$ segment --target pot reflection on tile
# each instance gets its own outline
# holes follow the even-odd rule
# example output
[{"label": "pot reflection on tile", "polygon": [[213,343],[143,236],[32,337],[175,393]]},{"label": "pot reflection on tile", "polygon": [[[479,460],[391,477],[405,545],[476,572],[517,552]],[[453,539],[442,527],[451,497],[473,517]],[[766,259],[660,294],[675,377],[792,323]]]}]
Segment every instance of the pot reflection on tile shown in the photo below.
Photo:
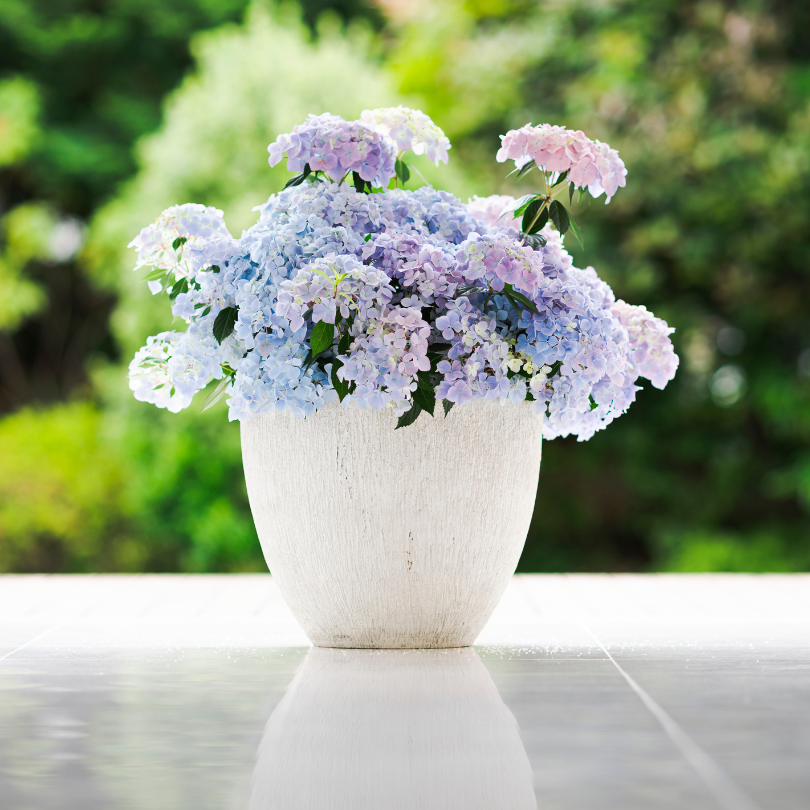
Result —
[{"label": "pot reflection on tile", "polygon": [[270,718],[260,746],[252,782],[250,810],[281,810],[323,807],[357,810],[373,809],[470,810],[498,807],[536,810],[531,768],[514,717],[501,699],[486,668],[472,648],[440,650],[352,650],[317,648],[311,648],[285,695]]}]

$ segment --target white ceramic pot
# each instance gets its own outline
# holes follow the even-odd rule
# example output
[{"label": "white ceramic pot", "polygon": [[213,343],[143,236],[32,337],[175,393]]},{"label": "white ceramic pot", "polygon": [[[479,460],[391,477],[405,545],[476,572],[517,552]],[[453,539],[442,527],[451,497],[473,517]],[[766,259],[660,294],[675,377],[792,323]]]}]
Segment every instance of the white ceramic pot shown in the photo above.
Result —
[{"label": "white ceramic pot", "polygon": [[410,651],[333,650],[311,649],[286,693],[268,721],[258,754],[251,787],[250,810],[466,810],[537,810],[531,766],[522,743],[517,722],[500,697],[490,675],[474,649]]},{"label": "white ceramic pot", "polygon": [[439,405],[434,418],[423,413],[414,425],[396,431],[394,413],[329,405],[305,421],[285,413],[264,414],[242,424],[243,461],[250,504],[267,564],[291,609],[314,645],[330,647],[423,648],[466,646],[472,644],[499,600],[519,560],[533,511],[541,454],[541,422],[529,405],[476,402],[453,409],[445,419]]}]

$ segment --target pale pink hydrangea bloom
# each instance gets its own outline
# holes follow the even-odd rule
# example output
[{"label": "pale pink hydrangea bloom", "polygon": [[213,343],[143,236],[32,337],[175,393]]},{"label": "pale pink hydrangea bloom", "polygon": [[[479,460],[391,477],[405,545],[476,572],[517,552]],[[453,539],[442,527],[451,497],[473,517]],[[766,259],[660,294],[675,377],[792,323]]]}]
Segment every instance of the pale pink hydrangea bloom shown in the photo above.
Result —
[{"label": "pale pink hydrangea bloom", "polygon": [[569,172],[567,180],[578,188],[587,188],[594,198],[605,192],[607,204],[619,188],[625,186],[626,169],[616,150],[597,140],[591,140],[581,132],[547,124],[536,126],[528,124],[501,137],[502,145],[497,154],[498,163],[514,159],[516,167],[521,167],[532,160],[542,169],[552,172]]},{"label": "pale pink hydrangea bloom", "polygon": [[516,201],[514,197],[507,195],[493,195],[486,197],[480,197],[476,195],[469,199],[465,207],[470,214],[477,220],[481,222],[487,227],[501,226],[510,230],[520,231],[520,220],[507,214],[501,218],[505,211],[513,208]]},{"label": "pale pink hydrangea bloom", "polygon": [[450,141],[442,130],[424,112],[401,106],[366,110],[361,113],[361,120],[370,127],[395,143],[400,154],[409,150],[418,155],[425,154],[436,165],[441,161],[448,164],[448,151],[451,147]]}]

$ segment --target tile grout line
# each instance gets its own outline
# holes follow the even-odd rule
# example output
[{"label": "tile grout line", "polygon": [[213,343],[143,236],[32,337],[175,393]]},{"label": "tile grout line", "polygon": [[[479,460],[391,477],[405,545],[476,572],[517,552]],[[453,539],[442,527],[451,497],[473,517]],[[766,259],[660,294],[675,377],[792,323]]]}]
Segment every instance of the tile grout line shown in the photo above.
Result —
[{"label": "tile grout line", "polygon": [[70,618],[59,621],[50,627],[47,628],[23,644],[0,657],[0,663],[13,655],[39,640],[48,634],[60,628],[69,622]]},{"label": "tile grout line", "polygon": [[758,804],[752,799],[730,778],[707,752],[697,744],[651,695],[644,690],[619,664],[596,635],[584,621],[580,621],[580,625],[595,641],[648,710],[658,722],[672,742],[704,782],[710,791],[725,810],[761,810]]},{"label": "tile grout line", "polygon": [[12,650],[4,655],[0,656],[0,662],[5,661],[13,655],[38,641],[47,635],[78,619],[80,619],[90,611],[96,608],[103,602],[108,593],[103,590],[101,597],[85,605],[73,615],[64,618],[44,630],[23,644]]}]

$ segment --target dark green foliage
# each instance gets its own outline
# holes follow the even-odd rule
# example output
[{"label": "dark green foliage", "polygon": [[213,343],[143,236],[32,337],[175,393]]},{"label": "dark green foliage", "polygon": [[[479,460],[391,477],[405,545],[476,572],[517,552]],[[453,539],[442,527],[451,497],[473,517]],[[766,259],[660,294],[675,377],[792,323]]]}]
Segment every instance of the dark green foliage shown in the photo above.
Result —
[{"label": "dark green foliage", "polygon": [[310,344],[312,356],[316,357],[330,347],[334,339],[335,325],[324,321],[320,321],[313,326],[310,338]]},{"label": "dark green foliage", "polygon": [[[169,294],[170,299],[173,300],[181,293],[187,293],[189,289],[188,279],[184,277],[174,284]],[[233,331],[233,323],[231,323],[229,334]],[[215,336],[216,334],[216,320],[215,322]],[[224,337],[219,339],[220,344]]]},{"label": "dark green foliage", "polygon": [[341,402],[343,401],[350,391],[350,383],[342,380],[338,377],[337,372],[343,365],[342,361],[335,359],[332,364],[331,377],[332,384],[336,391]]},{"label": "dark green foliage", "polygon": [[395,430],[409,426],[415,422],[418,417],[422,412],[422,408],[418,403],[414,402],[413,406],[406,413],[399,417],[396,425]]},{"label": "dark green foliage", "polygon": [[300,185],[313,173],[310,166],[307,162],[303,172],[294,176],[287,181],[284,187],[286,188],[293,187]]},{"label": "dark green foliage", "polygon": [[554,225],[559,232],[564,235],[569,229],[570,225],[570,221],[567,210],[564,207],[558,200],[554,200],[550,205],[549,211],[549,215]]},{"label": "dark green foliage", "polygon": [[233,332],[238,315],[238,308],[234,307],[227,307],[219,312],[214,321],[213,328],[213,335],[220,344]]},{"label": "dark green foliage", "polygon": [[534,234],[538,232],[547,224],[549,217],[549,212],[547,207],[540,210],[545,201],[539,198],[532,201],[527,207],[524,213],[522,223],[522,231],[528,234]]},{"label": "dark green foliage", "polygon": [[404,161],[397,159],[395,162],[395,171],[396,175],[403,188],[410,178],[410,171],[408,166]]},{"label": "dark green foliage", "polygon": [[525,295],[515,290],[511,284],[504,284],[503,293],[508,299],[517,312],[522,313],[524,309],[539,315],[536,305]]},{"label": "dark green foliage", "polygon": [[413,400],[421,409],[433,416],[436,401],[434,385],[430,372],[417,372],[417,390],[413,392]]},{"label": "dark green foliage", "polygon": [[352,175],[352,179],[354,187],[359,193],[372,193],[372,188],[371,183],[362,179],[359,173],[353,170]]}]

